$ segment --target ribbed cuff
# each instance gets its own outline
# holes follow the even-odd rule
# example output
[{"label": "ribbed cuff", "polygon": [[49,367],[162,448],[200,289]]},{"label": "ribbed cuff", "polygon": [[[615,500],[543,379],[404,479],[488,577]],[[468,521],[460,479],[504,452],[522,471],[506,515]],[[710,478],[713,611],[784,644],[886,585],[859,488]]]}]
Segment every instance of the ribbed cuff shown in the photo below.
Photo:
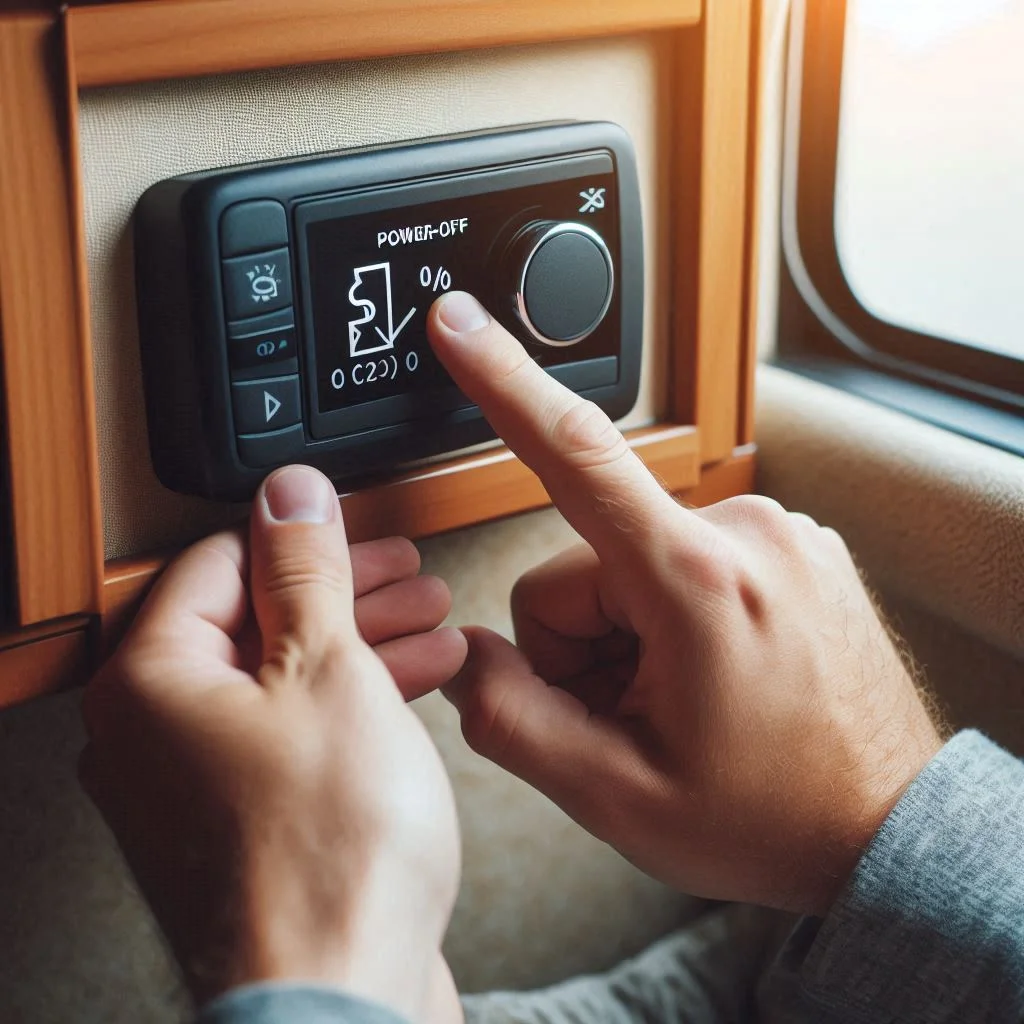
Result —
[{"label": "ribbed cuff", "polygon": [[805,926],[792,936],[791,945],[809,944],[800,972],[800,986],[805,996],[845,1018],[927,1024],[972,1020],[1019,1022],[1024,1012],[1024,765],[978,732],[961,732],[928,764],[892,811],[859,863],[848,886],[815,933]]}]

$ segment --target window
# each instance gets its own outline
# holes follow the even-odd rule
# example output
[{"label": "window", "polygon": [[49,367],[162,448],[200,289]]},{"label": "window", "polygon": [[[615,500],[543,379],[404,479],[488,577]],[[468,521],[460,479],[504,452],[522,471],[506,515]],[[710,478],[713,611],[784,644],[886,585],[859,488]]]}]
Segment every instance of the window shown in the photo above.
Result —
[{"label": "window", "polygon": [[782,266],[780,286],[779,360],[786,364],[973,437],[1024,454],[1024,129],[1024,0],[793,0],[788,67],[782,213]]},{"label": "window", "polygon": [[1024,357],[1024,59],[1024,0],[850,0],[847,7],[842,75],[835,216],[839,261],[855,297],[874,316],[917,331],[942,336],[1013,356]]}]

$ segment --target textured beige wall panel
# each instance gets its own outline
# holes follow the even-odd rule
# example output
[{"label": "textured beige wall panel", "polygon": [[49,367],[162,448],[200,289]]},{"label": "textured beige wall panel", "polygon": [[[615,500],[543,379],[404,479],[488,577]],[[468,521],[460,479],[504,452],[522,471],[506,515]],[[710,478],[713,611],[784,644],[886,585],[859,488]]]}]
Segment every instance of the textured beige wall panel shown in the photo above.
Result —
[{"label": "textured beige wall panel", "polygon": [[878,586],[960,626],[968,632],[1014,655],[1024,656],[1024,459],[1002,452],[779,369],[762,366],[757,383],[758,489],[793,509],[805,511],[841,533]]},{"label": "textured beige wall panel", "polygon": [[106,557],[119,557],[182,542],[238,515],[238,510],[176,495],[159,486],[149,462],[136,333],[130,220],[135,203],[147,186],[162,178],[206,168],[452,132],[555,119],[608,119],[624,125],[636,144],[645,212],[648,273],[645,363],[638,406],[625,422],[631,426],[651,422],[664,404],[661,385],[665,378],[665,313],[660,296],[665,237],[654,211],[662,206],[657,169],[657,99],[662,43],[646,37],[293,68],[83,91],[80,114]]},{"label": "textured beige wall panel", "polygon": [[978,728],[1019,756],[1024,756],[1024,658],[1016,658],[990,645],[946,619],[930,614],[913,601],[885,596],[884,603],[893,625],[908,644],[950,723],[957,728]]}]

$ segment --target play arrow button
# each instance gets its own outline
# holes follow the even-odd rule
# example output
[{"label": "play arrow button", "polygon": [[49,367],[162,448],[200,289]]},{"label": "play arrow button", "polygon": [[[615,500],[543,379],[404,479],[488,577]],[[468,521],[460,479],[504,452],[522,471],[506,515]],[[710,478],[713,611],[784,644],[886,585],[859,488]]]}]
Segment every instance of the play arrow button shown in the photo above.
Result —
[{"label": "play arrow button", "polygon": [[268,391],[263,391],[264,400],[265,416],[265,420],[268,424],[280,409],[282,405],[281,401]]},{"label": "play arrow button", "polygon": [[302,414],[300,384],[297,374],[277,377],[232,382],[231,389],[233,415],[237,434],[241,436],[278,432],[301,422]]}]

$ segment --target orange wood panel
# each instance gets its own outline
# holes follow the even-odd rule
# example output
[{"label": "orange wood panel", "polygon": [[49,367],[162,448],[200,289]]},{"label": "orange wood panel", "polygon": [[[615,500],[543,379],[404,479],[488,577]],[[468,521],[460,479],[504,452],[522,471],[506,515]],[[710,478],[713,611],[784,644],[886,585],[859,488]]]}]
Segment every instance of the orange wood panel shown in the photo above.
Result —
[{"label": "orange wood panel", "polygon": [[292,64],[622,34],[694,23],[700,16],[701,0],[512,0],[228,0],[165,0],[158,2],[75,8],[67,13],[74,30],[79,85],[86,86],[253,69]]},{"label": "orange wood panel", "polygon": [[106,654],[121,637],[149,589],[172,555],[165,553],[150,556],[113,561],[107,564],[104,586],[104,612],[101,623],[102,641],[102,653]]},{"label": "orange wood panel", "polygon": [[739,378],[739,401],[738,444],[745,445],[755,441],[755,386],[759,322],[758,311],[762,203],[759,184],[764,163],[763,114],[765,77],[764,57],[769,40],[767,33],[771,27],[763,16],[764,0],[753,0],[751,23],[748,86],[748,148],[746,194],[746,220],[741,351]]},{"label": "orange wood panel", "polygon": [[686,503],[696,507],[707,506],[737,495],[753,493],[755,485],[755,445],[747,445],[736,449],[730,457],[718,463],[703,468],[699,485],[683,492],[680,496]]},{"label": "orange wood panel", "polygon": [[10,484],[20,622],[27,624],[100,608],[102,553],[91,361],[84,339],[80,287],[83,281],[74,221],[65,127],[66,108],[58,33],[54,22],[44,15],[0,17],[0,328],[6,397]]},{"label": "orange wood panel", "polygon": [[[546,506],[551,502],[536,476],[504,447],[410,471],[397,479],[343,496],[343,508],[349,537],[352,542],[397,534],[417,538]],[[650,427],[628,433],[628,440],[667,489],[675,493],[693,488],[700,478],[698,435],[692,427]],[[131,558],[108,563],[103,631],[107,643],[119,636],[170,554],[142,559]]]},{"label": "orange wood panel", "polygon": [[87,628],[91,620],[85,616],[72,616],[29,627],[25,627],[8,632],[0,632],[0,651],[45,639],[52,636]]},{"label": "orange wood panel", "polygon": [[747,235],[749,60],[753,0],[720,0],[707,4],[701,27],[679,32],[676,88],[679,104],[676,163],[678,184],[674,215],[675,237],[673,268],[674,322],[678,349],[674,369],[675,418],[682,422],[696,422],[701,432],[702,459],[705,464],[728,457],[737,443],[741,349],[745,337],[743,300]]},{"label": "orange wood panel", "polygon": [[[353,541],[394,534],[421,537],[549,505],[550,501],[538,478],[505,448],[470,456],[440,466],[424,468],[385,484],[344,497],[346,523]],[[630,443],[667,488],[675,493],[699,480],[698,437],[693,427],[663,426],[629,432]]]},{"label": "orange wood panel", "polygon": [[0,708],[13,705],[43,694],[72,686],[84,681],[90,669],[90,644],[86,628],[79,628],[42,639],[7,647],[0,647]]}]

